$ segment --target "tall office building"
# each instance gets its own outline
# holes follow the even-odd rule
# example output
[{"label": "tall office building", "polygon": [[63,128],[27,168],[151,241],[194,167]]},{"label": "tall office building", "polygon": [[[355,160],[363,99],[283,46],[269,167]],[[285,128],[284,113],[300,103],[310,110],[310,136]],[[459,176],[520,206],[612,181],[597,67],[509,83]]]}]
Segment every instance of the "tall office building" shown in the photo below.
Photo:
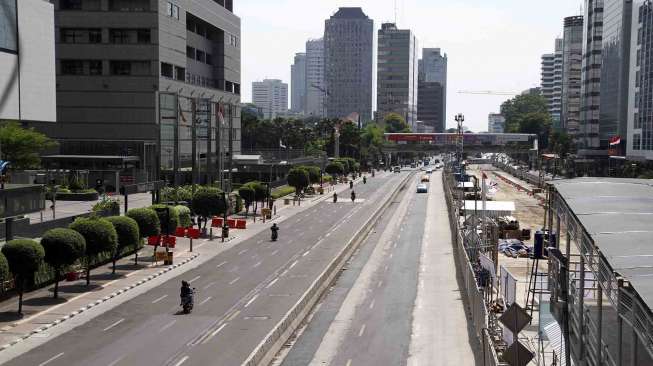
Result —
[{"label": "tall office building", "polygon": [[304,114],[306,103],[306,53],[297,53],[295,56],[293,65],[291,65],[291,108],[294,113]]},{"label": "tall office building", "polygon": [[426,131],[440,133],[444,132],[446,125],[446,95],[447,73],[447,56],[441,52],[441,48],[424,48],[422,51],[422,58],[418,63],[418,120],[423,122]]},{"label": "tall office building", "polygon": [[49,1],[39,0],[30,0],[12,1],[2,0],[0,4],[0,119],[52,122],[56,121],[56,110],[54,28],[54,7]]},{"label": "tall office building", "polygon": [[581,74],[582,62],[583,34],[583,16],[572,16],[564,19],[562,70],[561,122],[561,128],[567,132],[572,138],[576,139],[579,133],[580,125]]},{"label": "tall office building", "polygon": [[399,30],[394,23],[384,23],[378,33],[378,61],[377,84],[377,118],[382,120],[386,114],[395,112],[404,118],[413,131],[417,122],[418,72],[418,49],[416,37],[410,30]]},{"label": "tall office building", "polygon": [[326,116],[326,98],[325,67],[324,61],[325,57],[324,41],[323,38],[306,41],[306,99],[305,114],[308,116],[322,117]]},{"label": "tall office building", "polygon": [[650,1],[638,0],[633,2],[632,31],[630,57],[629,107],[627,133],[627,156],[640,159],[653,160],[653,48],[653,5]]},{"label": "tall office building", "polygon": [[505,127],[505,118],[502,114],[498,113],[490,113],[488,116],[488,132],[491,133],[504,133]]},{"label": "tall office building", "polygon": [[578,141],[579,155],[592,155],[591,149],[599,148],[599,115],[601,84],[602,42],[604,0],[585,0],[585,11],[584,16],[585,24],[583,27],[583,54],[581,74],[581,101],[580,124],[580,138]]},{"label": "tall office building", "polygon": [[276,79],[266,79],[260,82],[252,82],[252,103],[262,110],[265,119],[272,119],[286,115],[288,108],[288,84],[284,83],[280,80]]},{"label": "tall office building", "polygon": [[[233,12],[233,1],[100,0],[60,0],[55,2],[55,22],[57,86],[57,123],[44,131],[59,140],[61,153],[68,155],[89,155],[89,164],[124,167],[113,188],[124,182],[156,180],[172,171],[176,182],[195,164],[202,167],[200,176],[205,180],[215,179],[220,163],[229,151],[238,154],[240,150],[240,20]],[[219,124],[218,113],[224,115],[225,125]],[[233,132],[222,131],[231,126]],[[113,183],[113,176],[104,179]]]},{"label": "tall office building", "polygon": [[364,14],[361,8],[355,7],[342,7],[335,14],[325,21],[324,41],[325,53],[325,75],[327,95],[327,115],[332,118],[343,118],[353,113],[358,113],[361,122],[371,120],[372,113],[373,61],[373,36],[374,28],[373,21]]},{"label": "tall office building", "polygon": [[541,72],[541,88],[542,96],[547,100],[548,110],[552,118],[554,129],[560,129],[561,113],[562,76],[563,58],[563,39],[555,39],[555,52],[551,54],[546,54],[542,55]]}]

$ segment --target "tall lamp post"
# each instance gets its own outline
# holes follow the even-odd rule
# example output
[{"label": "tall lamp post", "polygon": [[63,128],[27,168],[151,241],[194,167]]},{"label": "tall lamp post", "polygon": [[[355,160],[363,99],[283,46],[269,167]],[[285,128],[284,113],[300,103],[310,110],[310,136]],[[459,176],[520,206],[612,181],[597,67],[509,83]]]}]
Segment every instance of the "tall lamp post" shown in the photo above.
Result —
[{"label": "tall lamp post", "polygon": [[463,151],[464,147],[463,143],[464,139],[463,134],[463,128],[464,116],[461,112],[455,116],[455,120],[457,123],[458,136],[457,137],[457,144],[458,164],[460,168],[462,166],[463,156]]}]

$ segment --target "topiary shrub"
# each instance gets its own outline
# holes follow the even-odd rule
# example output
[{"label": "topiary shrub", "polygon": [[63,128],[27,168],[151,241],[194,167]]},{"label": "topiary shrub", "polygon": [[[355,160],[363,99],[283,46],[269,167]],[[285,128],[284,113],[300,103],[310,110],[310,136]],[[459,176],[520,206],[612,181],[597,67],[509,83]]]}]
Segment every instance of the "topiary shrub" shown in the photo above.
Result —
[{"label": "topiary shrub", "polygon": [[246,212],[245,210],[245,217],[247,217],[249,210],[249,208],[254,201],[255,199],[255,191],[251,186],[247,185],[242,185],[238,190],[238,195],[243,199]]},{"label": "topiary shrub", "polygon": [[289,171],[287,178],[288,185],[294,187],[297,195],[305,188],[310,184],[309,174],[306,169],[300,168],[294,168]]},{"label": "topiary shrub", "polygon": [[86,242],[83,236],[75,230],[64,228],[56,228],[48,231],[44,234],[41,240],[41,244],[45,252],[45,261],[53,268],[55,284],[54,291],[54,298],[58,298],[58,286],[64,271],[68,266],[72,265],[79,259],[85,255],[86,247]]},{"label": "topiary shrub", "polygon": [[82,235],[86,241],[86,281],[88,286],[90,283],[90,275],[92,259],[96,259],[100,253],[114,253],[118,243],[117,233],[111,222],[103,218],[95,217],[90,217],[86,218],[77,218],[69,227]]},{"label": "topiary shrub", "polygon": [[8,262],[9,268],[14,277],[19,295],[19,302],[18,313],[22,315],[22,301],[25,282],[33,278],[34,274],[39,268],[45,256],[44,248],[38,242],[27,239],[16,239],[8,242],[2,247],[2,251]]},{"label": "topiary shrub", "polygon": [[179,226],[186,228],[190,227],[192,225],[191,216],[191,212],[189,208],[183,205],[179,205],[174,207],[177,211],[179,215]]},{"label": "topiary shrub", "polygon": [[126,216],[112,216],[105,219],[112,224],[117,234],[117,247],[114,252],[113,259],[112,273],[115,274],[116,261],[119,257],[121,252],[126,248],[133,247],[135,253],[138,252],[141,241],[138,224],[134,219]]},{"label": "topiary shrub", "polygon": [[228,210],[228,205],[223,196],[223,192],[217,188],[207,187],[196,191],[192,201],[192,208],[194,213],[202,218],[204,222],[204,229],[208,220],[208,219],[214,216],[223,214]]},{"label": "topiary shrub", "polygon": [[144,238],[151,236],[155,236],[160,235],[160,222],[156,212],[149,208],[135,208],[137,209],[132,209],[127,212],[126,216],[132,218],[137,222],[139,229],[140,236]]},{"label": "topiary shrub", "polygon": [[[175,229],[179,226],[179,213],[175,207],[176,206],[170,206],[163,204],[157,204],[149,207],[156,213],[159,218],[161,231],[162,234],[174,234]],[[165,209],[168,208],[168,220],[166,224],[166,215],[164,211],[160,212],[156,209]]]},{"label": "topiary shrub", "polygon": [[0,252],[0,284],[4,282],[5,281],[9,280],[10,276],[9,264],[6,258],[2,252]]}]

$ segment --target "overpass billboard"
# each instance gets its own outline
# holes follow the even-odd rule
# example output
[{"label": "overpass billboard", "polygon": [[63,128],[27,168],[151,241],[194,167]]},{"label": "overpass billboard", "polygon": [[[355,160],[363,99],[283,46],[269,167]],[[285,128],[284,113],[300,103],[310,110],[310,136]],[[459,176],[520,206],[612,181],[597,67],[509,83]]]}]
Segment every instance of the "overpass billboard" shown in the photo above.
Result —
[{"label": "overpass billboard", "polygon": [[[465,146],[503,146],[510,143],[534,143],[537,139],[537,135],[531,134],[494,134],[490,133],[480,134],[469,134],[463,134],[463,142]],[[456,145],[459,135],[455,133],[384,133],[385,137],[387,141],[400,143],[413,142],[419,142],[428,143],[434,145]]]}]

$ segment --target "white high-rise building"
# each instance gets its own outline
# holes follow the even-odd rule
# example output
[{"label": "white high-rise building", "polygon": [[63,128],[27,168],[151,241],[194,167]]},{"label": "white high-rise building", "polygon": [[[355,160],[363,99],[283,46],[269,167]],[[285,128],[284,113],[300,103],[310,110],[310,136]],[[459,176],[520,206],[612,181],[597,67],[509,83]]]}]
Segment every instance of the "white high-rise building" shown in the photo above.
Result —
[{"label": "white high-rise building", "polygon": [[563,58],[563,39],[559,38],[555,40],[555,53],[547,54],[542,55],[541,76],[541,88],[542,96],[547,100],[549,112],[552,118],[554,128],[560,128],[562,104],[562,80]]},{"label": "white high-rise building", "polygon": [[399,30],[394,23],[384,23],[378,33],[378,60],[377,83],[377,116],[382,120],[387,113],[396,113],[402,115],[412,130],[416,131],[418,94],[418,62],[419,58],[417,40],[414,34],[409,30]]},{"label": "white high-rise building", "polygon": [[498,113],[490,113],[488,117],[488,132],[491,133],[504,133],[505,125],[505,117],[502,115]]},{"label": "white high-rise building", "polygon": [[322,37],[318,39],[310,40],[306,42],[306,97],[305,114],[308,116],[322,117],[326,115],[325,96],[326,93],[324,61],[324,42]]},{"label": "white high-rise building", "polygon": [[291,109],[294,113],[303,114],[305,110],[306,102],[306,53],[296,53],[293,65],[291,65]]},{"label": "white high-rise building", "polygon": [[288,84],[278,79],[266,79],[260,82],[252,82],[252,103],[262,110],[265,119],[273,119],[287,114],[288,106]]}]

